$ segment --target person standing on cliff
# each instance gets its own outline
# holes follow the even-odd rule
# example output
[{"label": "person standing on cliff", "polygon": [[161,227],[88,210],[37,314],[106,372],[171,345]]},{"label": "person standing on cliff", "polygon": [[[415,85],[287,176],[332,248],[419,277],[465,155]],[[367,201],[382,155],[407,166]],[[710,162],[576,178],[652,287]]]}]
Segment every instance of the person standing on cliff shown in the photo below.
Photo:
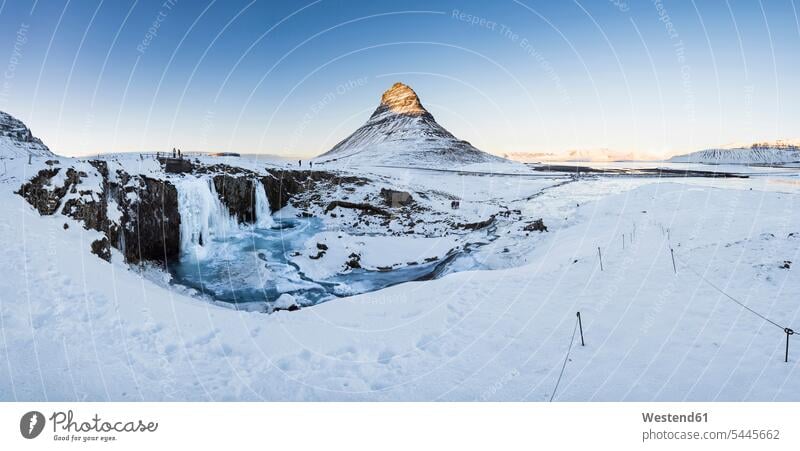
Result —
[{"label": "person standing on cliff", "polygon": [[301,167],[302,167],[302,160],[298,160],[298,166]]}]

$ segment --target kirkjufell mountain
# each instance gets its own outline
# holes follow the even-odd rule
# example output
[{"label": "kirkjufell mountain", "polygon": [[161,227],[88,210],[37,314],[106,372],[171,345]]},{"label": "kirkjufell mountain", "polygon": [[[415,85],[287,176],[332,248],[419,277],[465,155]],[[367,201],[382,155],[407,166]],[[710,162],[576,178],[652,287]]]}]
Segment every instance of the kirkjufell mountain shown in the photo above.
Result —
[{"label": "kirkjufell mountain", "polygon": [[54,155],[44,143],[38,138],[36,138],[24,123],[16,118],[4,112],[0,111],[0,158],[26,158],[30,155],[44,157],[50,157]]},{"label": "kirkjufell mountain", "polygon": [[316,161],[325,162],[337,161],[352,165],[386,165],[449,168],[478,163],[512,163],[505,159],[484,152],[476,148],[466,141],[458,139],[436,122],[434,118],[423,106],[414,90],[402,83],[395,83],[392,87],[383,93],[380,104],[365,124],[326,153],[316,157]]}]

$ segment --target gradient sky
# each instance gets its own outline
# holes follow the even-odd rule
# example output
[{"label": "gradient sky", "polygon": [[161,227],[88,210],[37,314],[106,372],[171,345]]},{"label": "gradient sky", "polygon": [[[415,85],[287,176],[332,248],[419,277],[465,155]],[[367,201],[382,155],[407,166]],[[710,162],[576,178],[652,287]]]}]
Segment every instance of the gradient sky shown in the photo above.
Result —
[{"label": "gradient sky", "polygon": [[[381,93],[397,80],[411,85],[437,121],[457,136],[495,154],[605,148],[663,155],[734,143],[799,138],[800,105],[800,24],[793,0],[665,1],[642,0],[518,1],[321,1],[173,0],[173,4],[150,0],[64,1],[0,0],[0,109],[21,119],[58,154],[81,155],[101,152],[172,149],[228,151],[308,156],[324,152],[363,123],[378,104]],[[147,32],[157,22],[156,34]]]}]

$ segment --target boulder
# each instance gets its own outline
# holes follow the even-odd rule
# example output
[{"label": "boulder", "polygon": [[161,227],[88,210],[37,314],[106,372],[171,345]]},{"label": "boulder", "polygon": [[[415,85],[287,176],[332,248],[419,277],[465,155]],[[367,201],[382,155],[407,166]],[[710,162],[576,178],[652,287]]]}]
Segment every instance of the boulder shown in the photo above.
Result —
[{"label": "boulder", "polygon": [[410,205],[414,202],[413,198],[410,193],[403,191],[398,191],[390,189],[382,188],[379,194],[383,200],[386,205],[392,208],[396,208]]},{"label": "boulder", "polygon": [[528,232],[533,231],[546,232],[548,231],[547,227],[543,224],[543,219],[540,218],[532,222],[527,224],[523,229],[523,230]]}]

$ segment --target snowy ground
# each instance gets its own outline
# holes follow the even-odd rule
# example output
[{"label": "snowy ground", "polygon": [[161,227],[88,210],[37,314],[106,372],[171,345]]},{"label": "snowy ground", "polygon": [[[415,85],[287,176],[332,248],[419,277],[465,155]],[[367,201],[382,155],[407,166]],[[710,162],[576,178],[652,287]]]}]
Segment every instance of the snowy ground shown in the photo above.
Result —
[{"label": "snowy ground", "polygon": [[[487,198],[519,209],[529,219],[543,218],[550,232],[526,234],[513,226],[498,229],[499,238],[474,255],[487,270],[458,272],[433,281],[408,283],[291,312],[264,314],[225,309],[187,296],[141,276],[120,263],[108,263],[89,253],[89,243],[100,235],[71,222],[65,231],[63,216],[42,217],[13,191],[19,188],[24,167],[10,167],[0,179],[0,247],[0,400],[515,400],[546,401],[551,398],[575,329],[576,311],[581,311],[587,346],[574,341],[555,400],[800,400],[800,341],[793,336],[788,364],[783,362],[785,332],[722,295],[710,283],[781,326],[800,328],[800,180],[796,175],[730,180],[718,179],[662,180],[635,178],[552,179],[520,175],[486,176],[386,168],[367,169],[400,185],[439,190],[462,197],[462,208],[473,208],[478,216]],[[375,266],[387,260],[378,252],[372,256]],[[669,247],[675,250],[677,275],[673,270]],[[597,258],[601,247],[603,271]],[[355,245],[348,240],[336,246]]]}]

